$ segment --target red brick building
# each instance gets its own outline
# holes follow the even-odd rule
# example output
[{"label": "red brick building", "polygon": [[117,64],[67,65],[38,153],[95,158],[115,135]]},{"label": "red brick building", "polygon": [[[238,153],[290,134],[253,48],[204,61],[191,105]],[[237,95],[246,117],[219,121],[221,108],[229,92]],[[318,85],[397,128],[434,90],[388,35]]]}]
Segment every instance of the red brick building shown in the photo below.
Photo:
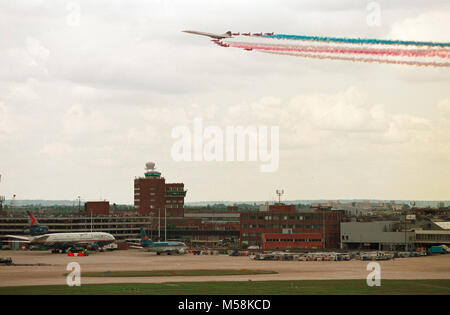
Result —
[{"label": "red brick building", "polygon": [[135,178],[134,183],[134,206],[138,214],[143,215],[151,215],[164,217],[167,208],[167,217],[171,216],[176,217],[183,216],[184,200],[186,193],[183,183],[166,183],[165,178],[161,177],[161,173],[155,170],[153,167],[147,167],[147,171],[145,173],[145,177]]},{"label": "red brick building", "polygon": [[109,215],[110,206],[109,201],[89,201],[84,204],[85,211],[85,215],[96,215]]},{"label": "red brick building", "polygon": [[323,248],[322,234],[318,233],[294,233],[290,234],[276,233],[262,233],[262,243],[261,247],[266,250],[277,249],[283,250],[286,249],[308,249]]},{"label": "red brick building", "polygon": [[323,248],[338,248],[340,240],[340,223],[343,218],[343,213],[339,211],[332,211],[328,208],[311,208],[306,211],[297,211],[295,205],[276,204],[269,206],[268,211],[264,211],[241,213],[240,222],[240,234],[241,244],[247,244],[250,246],[262,246],[262,235],[266,233],[281,233],[285,234],[292,233],[307,233],[320,234]]}]

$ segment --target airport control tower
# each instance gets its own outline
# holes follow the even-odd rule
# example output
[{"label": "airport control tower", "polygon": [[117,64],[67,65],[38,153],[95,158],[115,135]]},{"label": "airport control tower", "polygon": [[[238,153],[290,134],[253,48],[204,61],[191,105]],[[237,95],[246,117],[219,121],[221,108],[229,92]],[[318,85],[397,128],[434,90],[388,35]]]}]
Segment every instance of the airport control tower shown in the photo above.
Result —
[{"label": "airport control tower", "polygon": [[177,216],[176,213],[184,211],[184,199],[186,195],[186,191],[184,189],[184,183],[166,183],[165,178],[161,176],[161,172],[157,171],[153,162],[148,162],[145,166],[145,170],[144,177],[135,178],[134,183],[134,200],[135,210],[142,215],[148,215],[153,214],[156,218],[158,215],[165,216],[167,211],[167,217],[172,213]]}]

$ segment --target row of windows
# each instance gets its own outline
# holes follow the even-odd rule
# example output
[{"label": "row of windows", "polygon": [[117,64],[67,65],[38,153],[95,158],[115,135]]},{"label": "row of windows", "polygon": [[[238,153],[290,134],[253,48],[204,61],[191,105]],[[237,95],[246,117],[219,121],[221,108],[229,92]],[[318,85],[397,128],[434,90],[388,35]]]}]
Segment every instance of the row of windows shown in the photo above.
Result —
[{"label": "row of windows", "polygon": [[292,216],[282,215],[269,215],[265,216],[259,215],[260,216],[252,215],[242,215],[242,219],[245,220],[249,220],[247,219],[254,220],[256,219],[261,220],[268,220],[266,221],[275,220],[288,220],[289,217],[289,220],[322,220],[324,216],[315,215],[309,216],[311,215],[301,216],[296,216],[290,215]]},{"label": "row of windows", "polygon": [[183,205],[179,204],[176,204],[172,205],[167,205],[166,208],[183,208]]},{"label": "row of windows", "polygon": [[266,239],[266,242],[320,242],[323,240],[321,239]]},{"label": "row of windows", "polygon": [[254,237],[260,238],[261,236],[261,234],[253,233],[242,233],[242,237],[245,238],[251,236],[249,237],[256,238]]},{"label": "row of windows", "polygon": [[179,200],[166,200],[166,203],[172,203],[170,202],[174,203],[178,203],[176,202],[181,203],[183,203],[183,200],[181,199]]},{"label": "row of windows", "polygon": [[[242,238],[261,238],[261,233],[242,233]],[[293,239],[266,239],[266,242],[274,241],[278,241],[283,242],[293,241]],[[309,241],[322,241],[322,239],[311,239],[305,238],[307,239],[295,239],[296,242]]]},{"label": "row of windows", "polygon": [[417,234],[416,237],[416,241],[421,241],[419,240],[426,241],[450,241],[450,234],[445,235],[441,234]]},{"label": "row of windows", "polygon": [[[164,190],[167,192],[183,192],[184,190],[184,188],[182,187],[169,187]],[[151,191],[153,191],[157,190],[157,187],[149,187],[150,192]],[[140,188],[135,187],[135,193],[139,193],[140,192]]]},{"label": "row of windows", "polygon": [[[183,187],[169,187],[164,190],[167,192],[182,191],[180,192],[184,191],[184,188]],[[156,187],[151,187],[149,188],[151,191],[155,191],[156,189]]]},{"label": "row of windows", "polygon": [[242,224],[242,228],[260,228],[269,229],[288,228],[311,229],[321,229],[323,225],[312,224],[314,225],[309,225],[295,224],[297,225],[289,224]]},{"label": "row of windows", "polygon": [[[166,205],[166,208],[183,208],[183,205],[181,204],[175,204],[171,205]],[[149,205],[150,209],[155,209],[155,205],[150,205],[150,207]]]},{"label": "row of windows", "polygon": [[184,191],[184,187],[168,187],[167,186],[166,191]]}]

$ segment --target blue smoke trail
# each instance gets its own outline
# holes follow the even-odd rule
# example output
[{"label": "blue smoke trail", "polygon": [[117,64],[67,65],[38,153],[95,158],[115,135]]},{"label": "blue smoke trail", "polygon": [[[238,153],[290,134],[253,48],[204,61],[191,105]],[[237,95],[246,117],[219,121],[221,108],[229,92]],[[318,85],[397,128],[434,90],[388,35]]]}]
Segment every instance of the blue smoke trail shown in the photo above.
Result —
[{"label": "blue smoke trail", "polygon": [[273,35],[262,35],[262,37],[269,38],[281,39],[302,40],[318,41],[333,42],[343,43],[362,44],[377,44],[400,45],[430,46],[446,47],[450,47],[450,43],[438,42],[430,42],[412,41],[390,40],[369,39],[353,38],[324,37],[316,36],[294,35],[278,34]]}]

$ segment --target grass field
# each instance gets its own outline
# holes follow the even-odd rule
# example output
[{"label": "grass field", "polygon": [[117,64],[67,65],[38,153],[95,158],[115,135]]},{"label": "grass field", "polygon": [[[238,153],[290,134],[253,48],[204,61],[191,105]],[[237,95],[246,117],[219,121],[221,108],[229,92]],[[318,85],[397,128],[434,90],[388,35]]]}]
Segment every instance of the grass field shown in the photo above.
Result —
[{"label": "grass field", "polygon": [[450,280],[382,280],[380,287],[368,287],[365,280],[300,280],[296,281],[238,281],[196,282],[183,282],[155,284],[151,283],[143,284],[90,284],[79,287],[69,287],[64,285],[54,286],[1,287],[0,288],[0,295],[11,294],[22,294],[26,295],[37,294],[43,295],[52,294],[78,294],[83,295],[104,294],[108,295],[117,294],[123,295],[130,294],[173,295],[270,295],[331,294],[351,294],[355,295],[380,294],[450,294]]},{"label": "grass field", "polygon": [[[249,270],[245,269],[235,270],[222,270],[218,269],[216,270],[163,270],[141,271],[118,271],[96,272],[85,272],[81,275],[84,277],[151,277],[156,277],[179,276],[216,276],[239,275],[249,275],[272,274],[278,274],[274,271],[264,270]],[[67,276],[67,273],[63,275]]]}]

